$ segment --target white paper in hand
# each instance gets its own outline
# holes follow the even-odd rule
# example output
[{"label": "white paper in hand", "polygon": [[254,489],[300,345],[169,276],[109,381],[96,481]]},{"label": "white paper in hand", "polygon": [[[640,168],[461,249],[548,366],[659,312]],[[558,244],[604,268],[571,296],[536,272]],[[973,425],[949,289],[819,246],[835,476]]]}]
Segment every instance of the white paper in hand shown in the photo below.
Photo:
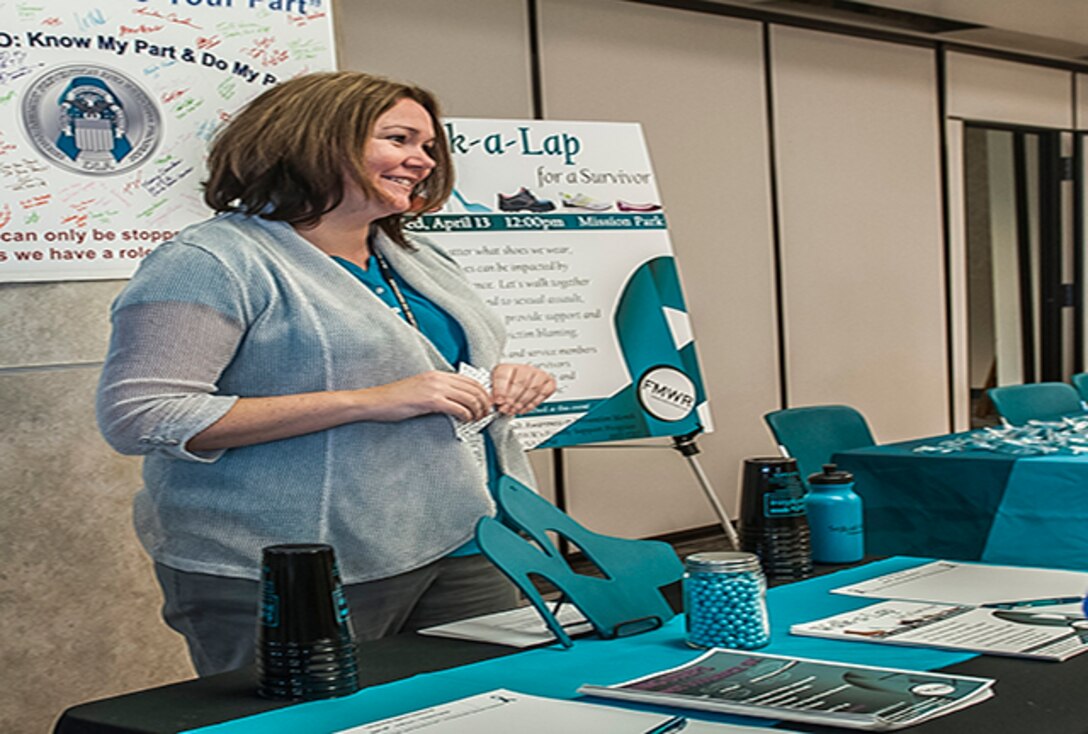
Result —
[{"label": "white paper in hand", "polygon": [[[485,445],[482,432],[497,416],[497,412],[494,408],[484,417],[474,421],[464,421],[451,417],[457,439],[466,443],[471,450],[476,463],[485,477],[487,476],[487,463]],[[491,388],[490,373],[462,361],[459,368],[459,374],[478,381],[489,393]]]}]

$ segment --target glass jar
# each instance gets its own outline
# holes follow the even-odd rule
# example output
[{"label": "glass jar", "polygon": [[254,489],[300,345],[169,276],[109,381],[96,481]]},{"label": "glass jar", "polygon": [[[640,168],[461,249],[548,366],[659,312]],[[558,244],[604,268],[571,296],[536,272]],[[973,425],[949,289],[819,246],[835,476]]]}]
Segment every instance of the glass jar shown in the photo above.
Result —
[{"label": "glass jar", "polygon": [[683,584],[687,645],[700,648],[722,647],[738,649],[755,649],[765,646],[770,640],[769,622],[766,605],[766,580],[761,570],[759,558],[755,554],[740,552],[704,552],[686,557]]}]

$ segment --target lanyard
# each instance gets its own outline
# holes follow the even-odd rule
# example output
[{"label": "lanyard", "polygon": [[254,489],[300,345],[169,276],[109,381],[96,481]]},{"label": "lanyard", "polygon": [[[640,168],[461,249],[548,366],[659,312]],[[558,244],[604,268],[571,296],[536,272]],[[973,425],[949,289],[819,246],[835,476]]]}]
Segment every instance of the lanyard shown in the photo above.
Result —
[{"label": "lanyard", "polygon": [[376,248],[372,248],[373,253],[377,262],[379,270],[382,276],[387,282],[406,320],[410,325],[418,330],[420,328],[408,303],[398,284],[395,276],[391,268],[385,258]]}]

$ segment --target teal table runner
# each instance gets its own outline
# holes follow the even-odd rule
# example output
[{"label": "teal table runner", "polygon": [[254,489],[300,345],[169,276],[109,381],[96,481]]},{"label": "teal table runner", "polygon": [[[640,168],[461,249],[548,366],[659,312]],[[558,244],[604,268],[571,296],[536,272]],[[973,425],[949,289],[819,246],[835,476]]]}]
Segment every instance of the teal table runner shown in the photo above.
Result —
[{"label": "teal table runner", "polygon": [[[683,643],[683,616],[678,616],[663,628],[640,635],[614,640],[581,638],[568,650],[556,645],[368,688],[345,698],[301,704],[190,731],[195,734],[326,734],[501,687],[529,694],[567,699],[580,697],[575,690],[584,683],[611,684],[685,663],[700,654]],[[768,597],[773,642],[759,652],[825,659],[841,662],[927,670],[939,668],[969,659],[973,655],[928,649],[828,640],[788,635],[789,625],[855,609],[870,604],[872,600],[829,594],[830,589],[922,564],[929,559],[900,557],[894,558],[769,590]],[[775,722],[697,712],[700,719],[769,726]]]}]

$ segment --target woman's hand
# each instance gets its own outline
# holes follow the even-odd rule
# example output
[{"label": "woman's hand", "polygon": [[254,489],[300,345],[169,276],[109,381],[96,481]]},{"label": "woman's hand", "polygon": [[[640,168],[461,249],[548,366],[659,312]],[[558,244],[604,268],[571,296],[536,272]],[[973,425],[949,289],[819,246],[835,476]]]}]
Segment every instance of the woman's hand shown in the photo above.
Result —
[{"label": "woman's hand", "polygon": [[466,422],[481,419],[490,412],[492,399],[482,385],[474,379],[454,373],[439,371],[429,371],[391,383],[366,389],[369,410],[366,419],[378,421],[393,422],[432,413],[442,413]]},{"label": "woman's hand", "polygon": [[491,400],[502,415],[518,415],[532,410],[554,393],[556,389],[556,380],[548,373],[531,365],[502,363],[496,366],[491,374],[492,386]]}]

